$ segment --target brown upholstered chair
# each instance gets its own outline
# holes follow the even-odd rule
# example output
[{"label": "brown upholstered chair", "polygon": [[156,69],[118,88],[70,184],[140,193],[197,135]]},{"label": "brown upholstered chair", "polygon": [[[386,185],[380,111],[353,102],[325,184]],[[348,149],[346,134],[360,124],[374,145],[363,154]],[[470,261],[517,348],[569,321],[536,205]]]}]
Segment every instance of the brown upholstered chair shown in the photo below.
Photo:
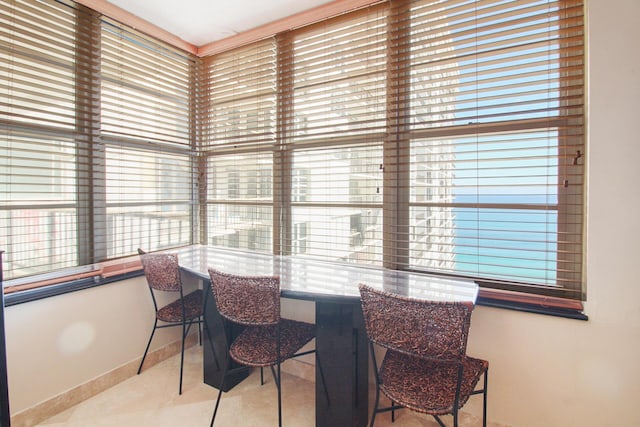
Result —
[{"label": "brown upholstered chair", "polygon": [[254,367],[270,367],[277,387],[278,410],[278,423],[282,426],[281,391],[281,375],[280,364],[287,359],[316,352],[312,350],[299,352],[301,348],[315,337],[315,325],[303,322],[280,318],[280,283],[278,277],[262,276],[241,276],[223,273],[209,268],[212,290],[217,308],[224,321],[246,326],[229,346],[223,371],[223,375],[211,422],[213,426],[224,387],[224,379],[230,371],[230,358],[240,365]]},{"label": "brown upholstered chair", "polygon": [[[200,288],[184,296],[179,267],[177,254],[159,253],[146,253],[140,249],[139,250],[144,272],[150,291],[155,311],[155,318],[154,325],[138,370],[139,375],[156,330],[157,329],[181,326],[182,331],[179,394],[182,394],[182,384],[185,340],[191,326],[197,324],[200,344],[202,343],[202,334],[201,330],[203,311],[203,293]],[[178,295],[177,299],[166,305],[159,307],[156,297],[157,293],[170,293]]]},{"label": "brown upholstered chair", "polygon": [[[432,415],[441,426],[446,426],[439,416],[453,414],[454,426],[458,427],[458,412],[472,394],[483,394],[483,426],[486,426],[487,384],[488,362],[467,356],[466,347],[473,304],[460,302],[435,302],[406,297],[377,290],[365,285],[360,285],[362,306],[376,377],[376,398],[370,426],[373,427],[377,413],[391,411],[402,408],[408,408],[415,411]],[[379,370],[374,350],[374,343],[387,349]],[[391,400],[391,406],[384,408],[379,407],[380,390]],[[483,375],[485,383],[481,389],[474,390]]]}]

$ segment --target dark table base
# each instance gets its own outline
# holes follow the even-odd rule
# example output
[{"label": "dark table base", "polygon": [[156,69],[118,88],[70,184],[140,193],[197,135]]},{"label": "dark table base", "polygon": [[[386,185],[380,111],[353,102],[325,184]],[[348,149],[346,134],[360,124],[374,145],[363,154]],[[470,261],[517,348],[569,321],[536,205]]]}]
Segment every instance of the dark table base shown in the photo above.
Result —
[{"label": "dark table base", "polygon": [[326,382],[329,399],[327,403],[318,367],[316,367],[316,426],[328,427],[343,426],[363,427],[367,425],[368,415],[368,347],[363,317],[360,304],[348,304],[316,301],[316,324],[317,330],[316,347]]}]

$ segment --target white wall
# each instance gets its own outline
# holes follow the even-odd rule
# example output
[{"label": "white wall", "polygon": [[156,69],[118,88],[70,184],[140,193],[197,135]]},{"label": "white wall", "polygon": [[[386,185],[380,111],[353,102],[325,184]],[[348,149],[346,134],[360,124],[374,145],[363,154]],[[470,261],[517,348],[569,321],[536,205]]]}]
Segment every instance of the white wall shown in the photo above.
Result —
[{"label": "white wall", "polygon": [[564,426],[640,426],[640,408],[637,403],[640,393],[640,286],[638,278],[640,263],[640,49],[640,0],[592,0],[587,3],[588,21],[588,140],[587,281],[588,293],[586,309],[590,321],[586,322],[479,307],[474,314],[470,339],[470,352],[490,360],[489,403],[490,419],[512,426]]},{"label": "white wall", "polygon": [[[10,409],[12,414],[20,412],[141,357],[153,326],[154,309],[144,276],[132,279],[5,308],[5,321]],[[179,327],[157,331],[150,351],[180,338]]]},{"label": "white wall", "polygon": [[[640,407],[635,402],[640,396],[640,286],[637,279],[640,262],[640,99],[640,0],[588,0],[588,148],[587,271],[588,299],[586,306],[588,322],[482,307],[478,307],[474,315],[468,352],[490,361],[489,396],[489,417],[491,421],[516,427],[640,426]],[[11,410],[15,413],[140,356],[147,338],[153,316],[143,278],[8,308],[6,314],[8,363]],[[480,408],[470,400],[469,410],[475,412]]]}]

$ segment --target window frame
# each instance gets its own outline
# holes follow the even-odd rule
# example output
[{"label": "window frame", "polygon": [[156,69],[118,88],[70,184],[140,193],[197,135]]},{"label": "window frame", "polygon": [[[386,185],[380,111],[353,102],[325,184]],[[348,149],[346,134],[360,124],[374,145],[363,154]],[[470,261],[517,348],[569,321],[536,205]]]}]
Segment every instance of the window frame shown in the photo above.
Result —
[{"label": "window frame", "polygon": [[[411,163],[411,140],[445,136],[458,137],[465,134],[478,135],[555,127],[561,130],[575,125],[575,112],[541,120],[536,118],[506,122],[462,124],[456,127],[411,129],[410,119],[411,68],[411,49],[400,48],[408,45],[411,36],[406,22],[410,19],[411,7],[420,0],[374,6],[312,25],[276,35],[279,75],[278,86],[278,139],[274,146],[274,177],[279,180],[274,184],[279,190],[275,199],[274,213],[274,253],[290,254],[295,244],[291,210],[296,206],[313,205],[298,198],[299,177],[293,173],[293,157],[298,149],[329,147],[333,144],[351,146],[376,138],[369,133],[361,138],[348,137],[337,142],[322,138],[308,139],[305,144],[296,145],[289,142],[295,138],[296,128],[293,106],[296,98],[291,61],[295,61],[292,46],[297,34],[316,31],[337,22],[349,22],[353,17],[370,12],[377,7],[389,11],[387,32],[394,35],[386,42],[390,48],[387,52],[387,96],[394,104],[388,103],[386,120],[387,126],[382,134],[386,136],[382,145],[384,151],[382,165],[384,172],[382,209],[384,214],[383,225],[383,266],[392,269],[409,269],[430,274],[444,274],[435,271],[421,269],[410,266],[410,231],[420,224],[411,223],[410,212],[414,206],[431,206],[427,203],[412,202],[409,190],[411,186],[410,169],[403,166]],[[448,276],[472,278],[483,287],[483,291],[491,301],[501,299],[515,303],[530,304],[532,294],[543,304],[578,309],[582,306],[573,302],[586,300],[586,287],[581,278],[577,280],[579,289],[553,288],[549,286],[538,286],[525,282],[491,279],[450,272]],[[568,214],[582,216],[585,196],[583,191],[574,194],[571,202],[560,200],[549,209],[557,209],[557,216]],[[559,259],[557,263],[567,262],[575,264],[579,270],[584,270],[584,224],[581,219],[570,232],[579,234],[577,258],[561,248],[556,253],[569,254],[569,259]],[[583,25],[582,3],[577,0],[564,0],[559,3],[575,10],[566,13],[576,13],[575,21]],[[584,110],[578,114],[582,121],[576,129],[583,129],[577,138],[581,143],[576,160],[582,164],[584,153]],[[571,159],[574,146],[559,146],[557,158],[561,160]],[[584,63],[570,65],[579,75],[584,95]],[[568,176],[566,163],[561,162],[557,168],[558,177]],[[584,168],[578,174],[572,172],[579,187],[584,184]],[[576,59],[564,54],[556,60],[560,63]],[[523,204],[510,208],[530,209],[531,205]],[[491,205],[471,204],[474,208],[483,209]],[[559,110],[576,108],[572,105],[560,105]],[[576,208],[571,212],[564,212],[569,203]],[[585,43],[583,38],[575,43]],[[571,274],[585,274],[579,271]]]},{"label": "window frame", "polygon": [[[135,253],[136,248],[114,255],[109,253],[109,240],[108,208],[152,209],[161,217],[165,207],[183,203],[189,228],[178,239],[168,226],[150,240],[157,242],[145,250],[154,250],[194,243],[197,227],[197,192],[194,188],[197,166],[195,120],[195,75],[199,60],[193,55],[154,39],[70,0],[51,0],[41,2],[9,3],[2,12],[9,20],[14,13],[19,16],[38,17],[33,24],[29,21],[16,21],[15,28],[9,26],[7,38],[11,41],[0,51],[9,63],[6,82],[18,75],[18,80],[39,82],[38,66],[18,68],[9,61],[16,55],[23,55],[28,65],[49,61],[59,68],[67,67],[71,82],[66,85],[75,104],[69,108],[65,121],[49,119],[51,123],[28,123],[18,117],[9,117],[0,124],[8,136],[18,133],[26,138],[47,140],[58,137],[68,139],[75,150],[75,161],[70,196],[74,200],[65,204],[73,208],[76,226],[72,236],[64,235],[64,241],[72,240],[74,259],[60,268],[52,255],[39,271],[11,274],[11,269],[5,268],[5,292],[54,285],[67,280],[75,281],[86,278],[91,281],[100,276],[104,279],[112,275],[95,266],[109,259],[125,257]],[[180,172],[186,191],[184,195],[168,200],[161,196],[165,172],[152,163],[147,170],[156,170],[154,180],[158,196],[151,204],[149,200],[109,201],[109,186],[122,184],[107,181],[109,159],[106,154],[113,147],[123,151],[144,150],[154,157],[181,156],[187,166]],[[151,97],[165,98],[166,104],[181,109],[181,123],[172,132],[171,113],[158,116],[163,131],[154,136],[134,133],[105,131],[102,110],[105,95],[103,83],[108,80],[126,91],[134,89]],[[120,51],[105,59],[105,53],[115,51],[103,48],[104,30],[112,32],[111,42],[120,38],[140,51],[151,52],[150,57],[166,64],[153,68],[165,82],[155,92],[143,87],[146,77],[135,82],[140,72],[151,69],[141,57],[136,65],[118,58]],[[52,54],[38,46],[47,43],[65,45],[70,52],[63,64],[60,48]],[[40,110],[36,100],[17,105],[45,121],[48,116],[38,116]],[[147,114],[142,103],[128,110],[127,119]],[[112,97],[112,107],[126,109],[128,97]],[[9,88],[5,94],[9,107],[13,108],[12,97],[23,95],[20,88],[13,91]],[[103,70],[109,68],[119,70],[116,77],[103,79]],[[8,189],[8,202],[1,210],[15,209],[10,193],[18,190]],[[28,207],[64,206],[35,200]],[[22,53],[20,36],[23,31],[30,50]],[[175,71],[170,61],[181,62],[183,67]],[[35,28],[43,22],[50,27],[43,32]],[[10,151],[7,160],[18,164],[28,160],[12,159]],[[63,102],[67,98],[53,97],[48,102]],[[30,185],[26,175],[17,185]],[[119,240],[131,237],[120,230]],[[181,78],[173,80],[169,76],[182,72]],[[40,141],[38,150],[46,150],[46,144]],[[58,169],[52,164],[49,169],[55,173]],[[57,42],[56,37],[64,37],[64,41]],[[126,185],[125,173],[120,180]]]},{"label": "window frame", "polygon": [[[197,59],[193,56],[194,66],[191,77],[190,119],[191,127],[188,142],[176,150],[189,154],[192,159],[192,241],[208,242],[207,211],[214,201],[208,200],[206,178],[207,160],[219,155],[242,152],[269,153],[273,160],[272,181],[272,200],[253,203],[257,206],[268,206],[272,208],[272,253],[286,255],[291,253],[295,235],[291,209],[306,202],[295,198],[296,177],[292,176],[293,156],[297,149],[305,149],[324,142],[311,140],[297,147],[290,144],[295,131],[294,114],[291,103],[295,92],[290,65],[281,65],[293,60],[290,54],[295,34],[307,32],[331,22],[348,22],[352,17],[383,10],[388,12],[387,33],[393,32],[409,18],[411,0],[389,3],[382,3],[290,31],[283,31],[270,38],[276,54],[276,83],[275,130],[271,130],[273,138],[266,144],[250,139],[247,144],[234,144],[223,146],[210,145],[206,140],[207,112],[211,105],[203,88],[203,78],[209,58]],[[408,52],[397,47],[407,43],[410,35],[399,31],[388,41],[386,87],[387,105],[385,121],[386,127],[375,134],[359,136],[339,143],[354,146],[379,140],[383,150],[383,160],[381,167],[384,171],[382,194],[383,227],[382,232],[383,249],[382,266],[393,269],[407,269],[410,254],[409,237],[411,229],[422,225],[411,223],[410,170],[404,166],[411,162],[410,144],[412,139],[445,135],[459,135],[481,126],[476,124],[450,129],[428,129],[412,130],[408,121],[410,81],[407,71],[410,64]],[[586,297],[584,274],[582,270],[580,296],[542,291],[525,283],[514,283],[476,279],[482,287],[480,302],[489,305],[504,301],[529,309],[533,307],[551,306],[571,312],[579,312]],[[79,208],[88,219],[79,233],[87,238],[79,239],[78,253],[92,255],[78,264],[83,265],[107,258],[102,254],[94,255],[95,227],[94,221],[104,215],[105,204],[86,193],[78,200]],[[99,97],[84,103],[78,117],[78,125],[89,130],[85,136],[90,146],[107,142],[92,121],[100,107]],[[580,252],[567,260],[584,266],[585,238],[584,221],[569,232],[581,235]],[[572,200],[559,200],[558,204],[575,205],[580,212],[568,212],[584,216],[583,210],[586,203],[584,192],[567,196]],[[174,150],[162,143],[116,138],[112,141],[154,148]],[[93,20],[81,20],[81,25],[89,25],[93,32],[100,16],[83,6],[75,6]],[[481,132],[511,131],[515,129],[512,123],[482,125]],[[88,73],[79,73],[85,79],[79,82],[85,86],[95,85],[95,68]],[[584,151],[565,150],[562,155],[583,163]],[[82,179],[95,179],[93,166],[78,169]],[[585,7],[580,0],[559,0],[561,4],[571,5],[578,9]],[[576,66],[582,69],[582,94],[584,98],[584,61]],[[532,120],[518,124],[524,128],[536,126]],[[256,197],[263,196],[262,187],[256,184]],[[584,169],[577,178],[584,184]],[[558,125],[563,120],[573,120],[569,117],[557,119]],[[230,200],[221,202],[233,205],[238,203]],[[584,127],[581,137],[584,143]],[[581,41],[584,45],[584,30]],[[584,110],[580,117],[584,120]]]}]

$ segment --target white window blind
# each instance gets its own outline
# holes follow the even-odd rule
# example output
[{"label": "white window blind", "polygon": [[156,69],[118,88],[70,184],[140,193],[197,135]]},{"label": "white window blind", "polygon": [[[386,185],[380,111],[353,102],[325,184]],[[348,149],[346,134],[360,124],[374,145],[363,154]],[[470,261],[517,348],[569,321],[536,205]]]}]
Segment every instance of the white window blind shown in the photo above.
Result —
[{"label": "white window blind", "polygon": [[276,139],[276,99],[277,85],[275,40],[269,39],[206,59],[202,83],[205,89],[202,151],[206,162],[206,221],[202,240],[210,244],[236,248],[270,252],[274,251],[274,213],[273,209],[274,191],[274,179],[273,168]]},{"label": "white window blind", "polygon": [[89,159],[87,150],[91,131],[81,120],[91,106],[89,100],[95,92],[83,84],[96,66],[89,60],[83,63],[78,60],[77,50],[89,50],[96,33],[91,28],[76,23],[87,18],[87,11],[75,8],[73,4],[56,1],[27,1],[11,0],[0,3],[0,170],[0,245],[5,252],[5,275],[7,279],[46,272],[91,261],[90,256],[80,250],[79,241],[87,236],[88,220],[84,215],[86,207],[80,194],[88,189],[77,170],[87,168]]},{"label": "white window blind", "polygon": [[409,141],[410,176],[399,180],[406,183],[410,194],[408,267],[471,277],[498,287],[514,288],[513,283],[560,296],[582,298],[582,219],[584,146],[583,5],[576,1],[527,0],[479,2],[463,1],[416,1],[408,5],[408,18],[397,28],[396,42],[399,49],[409,51],[398,68],[410,76],[408,83],[398,76],[398,85],[408,85],[410,96],[398,114],[407,117],[406,125],[400,128],[400,139]]},{"label": "white window blind", "polygon": [[380,265],[382,264],[382,172],[380,168],[382,160],[382,151],[380,146],[374,147],[337,147],[318,150],[295,150],[293,154],[292,174],[294,178],[292,188],[292,233],[291,238],[292,254],[319,257],[326,259]]},{"label": "white window blind", "polygon": [[377,6],[295,31],[281,46],[282,87],[292,87],[282,101],[293,105],[283,118],[288,129],[285,149],[290,160],[282,173],[288,177],[290,200],[290,222],[283,225],[288,231],[285,247],[294,255],[305,255],[340,261],[382,265],[383,144],[386,130],[387,17],[386,8]]},{"label": "white window blind", "polygon": [[106,258],[113,258],[136,253],[137,248],[152,250],[190,244],[192,240],[192,163],[190,154],[163,152],[156,150],[136,149],[126,146],[109,145],[106,149],[106,179]]},{"label": "white window blind", "polygon": [[2,129],[0,133],[0,166],[3,171],[0,177],[0,199],[2,206],[0,213],[0,241],[7,254],[5,261],[6,274],[8,278],[48,272],[52,269],[74,266],[78,264],[77,241],[78,228],[76,189],[76,167],[77,159],[74,140],[66,136],[41,135],[32,132]]},{"label": "white window blind", "polygon": [[88,8],[63,0],[13,0],[0,3],[0,168],[0,247],[6,251],[5,264],[6,279],[10,279],[93,263],[109,258],[133,254],[139,246],[151,250],[191,243],[196,212],[194,208],[195,108],[195,58],[102,17]]},{"label": "white window blind", "polygon": [[191,133],[195,131],[191,121],[196,107],[191,95],[195,73],[195,60],[183,52],[163,43],[142,35],[130,29],[103,19],[101,35],[101,131],[102,137],[144,140],[168,144],[191,145]]},{"label": "white window blind", "polygon": [[209,157],[207,175],[208,179],[207,184],[208,191],[207,198],[207,244],[269,252],[272,252],[273,224],[273,199],[272,195],[273,169],[272,153],[252,154],[247,155],[235,154]]},{"label": "white window blind", "polygon": [[270,150],[275,142],[276,132],[276,54],[274,39],[268,39],[235,50],[205,59],[202,80],[205,94],[203,102],[205,107],[203,126],[204,141],[203,150],[244,149],[257,146],[269,146]]},{"label": "white window blind", "polygon": [[96,214],[95,232],[104,236],[104,245],[96,244],[98,258],[112,258],[136,253],[138,247],[148,251],[189,244],[193,241],[196,192],[193,186],[196,166],[195,145],[195,58],[166,44],[150,38],[122,25],[103,19],[101,25],[100,76],[101,146],[94,151],[94,166],[99,173],[95,174],[94,188],[97,193],[93,203]]}]

